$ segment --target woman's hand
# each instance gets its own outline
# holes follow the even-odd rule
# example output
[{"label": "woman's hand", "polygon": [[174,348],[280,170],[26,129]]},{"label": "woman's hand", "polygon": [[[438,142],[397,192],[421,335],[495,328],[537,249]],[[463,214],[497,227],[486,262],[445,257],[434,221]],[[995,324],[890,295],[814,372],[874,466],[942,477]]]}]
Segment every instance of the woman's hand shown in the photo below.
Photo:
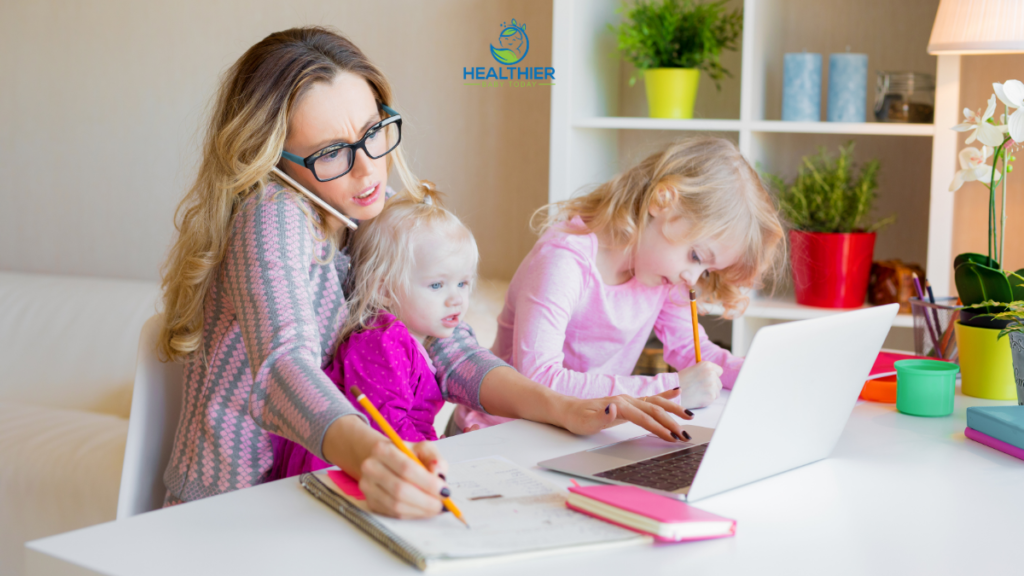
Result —
[{"label": "woman's hand", "polygon": [[368,425],[359,417],[353,415],[339,418],[329,427],[324,440],[323,452],[328,461],[340,467],[359,481],[359,486],[365,496],[368,507],[374,512],[398,518],[423,518],[433,516],[442,511],[442,498],[447,489],[444,477],[449,468],[432,442],[422,442],[412,445],[411,449],[429,470],[426,470],[396,448],[391,441]]},{"label": "woman's hand", "polygon": [[678,422],[669,415],[672,414],[686,420],[694,418],[692,412],[683,408],[675,399],[679,396],[679,389],[673,389],[660,394],[643,398],[637,398],[626,395],[587,400],[564,397],[568,404],[562,412],[563,417],[559,425],[576,434],[588,435],[625,422],[632,422],[669,442],[687,440],[689,436]]},{"label": "woman's hand", "polygon": [[679,402],[683,407],[694,408],[702,408],[709,405],[719,397],[723,385],[720,378],[724,370],[716,364],[707,361],[703,361],[695,365],[685,369],[678,373],[680,388]]}]

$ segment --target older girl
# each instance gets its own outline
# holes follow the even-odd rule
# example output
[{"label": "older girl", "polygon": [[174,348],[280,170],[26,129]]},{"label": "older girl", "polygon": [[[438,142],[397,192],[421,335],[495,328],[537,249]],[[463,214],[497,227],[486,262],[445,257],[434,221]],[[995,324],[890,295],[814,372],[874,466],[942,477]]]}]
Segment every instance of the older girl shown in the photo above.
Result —
[{"label": "older girl", "polygon": [[[322,371],[336,348],[347,314],[344,290],[349,271],[342,223],[267,176],[275,165],[341,213],[366,222],[383,209],[389,169],[398,175],[411,197],[422,198],[422,186],[407,170],[400,147],[401,127],[388,81],[354,44],[323,28],[298,28],[272,34],[249,49],[226,73],[210,119],[197,179],[177,210],[176,223],[179,233],[164,269],[164,326],[159,345],[166,358],[184,362],[184,396],[181,416],[165,478],[168,506],[265,482],[274,460],[270,433],[286,437],[357,477],[371,509],[392,516],[423,517],[440,512],[444,462],[429,442],[414,446],[421,459],[432,463],[432,474],[414,465],[368,423]],[[524,378],[477,344],[470,328],[460,323],[453,336],[430,350],[445,398],[477,410],[556,424],[578,433],[593,433],[626,417],[667,438],[679,427],[665,412],[624,396],[584,402],[559,395]]]},{"label": "older girl", "polygon": [[[715,399],[723,385],[731,388],[743,361],[707,340],[705,332],[700,331],[703,362],[697,365],[687,291],[697,288],[704,302],[721,302],[729,315],[742,310],[747,302],[740,289],[755,285],[774,261],[782,241],[782,228],[772,202],[756,173],[730,141],[702,136],[673,143],[588,194],[552,206],[542,226],[544,233],[513,278],[499,322],[494,352],[525,375],[561,393],[585,399],[620,394],[651,396],[679,387],[683,407],[704,407]],[[680,372],[648,376],[630,375],[652,330],[663,343],[665,360]],[[460,405],[455,414],[455,423],[461,430],[471,425],[487,426],[504,420]]]}]

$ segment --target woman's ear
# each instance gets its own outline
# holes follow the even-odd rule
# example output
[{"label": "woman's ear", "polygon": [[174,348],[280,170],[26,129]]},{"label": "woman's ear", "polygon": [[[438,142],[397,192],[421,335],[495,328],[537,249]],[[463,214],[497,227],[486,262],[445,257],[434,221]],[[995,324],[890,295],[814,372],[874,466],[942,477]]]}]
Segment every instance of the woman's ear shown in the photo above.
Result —
[{"label": "woman's ear", "polygon": [[663,212],[671,207],[678,197],[678,193],[675,189],[665,186],[661,186],[654,194],[651,202],[649,206],[649,213],[651,217],[656,217]]}]

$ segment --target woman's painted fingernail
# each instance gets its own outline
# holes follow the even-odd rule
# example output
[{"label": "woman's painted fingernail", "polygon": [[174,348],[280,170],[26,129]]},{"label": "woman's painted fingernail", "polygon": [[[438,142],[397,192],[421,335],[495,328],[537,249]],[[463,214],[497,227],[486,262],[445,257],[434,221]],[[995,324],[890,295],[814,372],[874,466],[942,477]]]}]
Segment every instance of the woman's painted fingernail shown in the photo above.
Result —
[{"label": "woman's painted fingernail", "polygon": [[441,496],[445,498],[449,497],[451,493],[450,489],[447,487],[443,487],[440,492]]},{"label": "woman's painted fingernail", "polygon": [[438,473],[438,475],[441,479],[446,481],[446,476],[442,473]]},{"label": "woman's painted fingernail", "polygon": [[684,409],[684,413],[688,416],[692,417],[694,416],[693,412],[688,409]]},{"label": "woman's painted fingernail", "polygon": [[447,505],[442,504],[442,513],[444,513],[449,512],[449,511],[446,506]]},{"label": "woman's painted fingernail", "polygon": [[677,440],[678,441],[682,441],[680,437],[674,432],[670,432],[671,436]]},{"label": "woman's painted fingernail", "polygon": [[610,412],[610,403],[605,409],[605,414],[609,414]]},{"label": "woman's painted fingernail", "polygon": [[677,386],[678,387],[676,387],[671,390],[678,390],[681,388]]},{"label": "woman's painted fingernail", "polygon": [[684,430],[681,431],[683,437],[687,440],[690,440],[691,438],[690,434],[689,434]]}]

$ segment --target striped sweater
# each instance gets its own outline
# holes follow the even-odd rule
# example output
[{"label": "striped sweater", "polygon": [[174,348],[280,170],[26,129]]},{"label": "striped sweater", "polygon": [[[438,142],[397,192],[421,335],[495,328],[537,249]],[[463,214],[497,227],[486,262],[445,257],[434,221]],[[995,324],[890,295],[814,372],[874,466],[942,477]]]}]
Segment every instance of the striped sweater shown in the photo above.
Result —
[{"label": "striped sweater", "polygon": [[[305,199],[273,182],[244,201],[235,217],[227,251],[205,298],[202,345],[184,361],[184,390],[182,410],[164,480],[168,491],[164,505],[198,499],[259,484],[265,479],[273,460],[270,432],[293,440],[323,460],[322,445],[327,428],[339,417],[351,414],[365,419],[322,371],[335,351],[347,313],[344,291],[350,260],[345,251],[336,254],[328,240],[321,238],[309,219],[318,217]],[[434,342],[429,348],[445,399],[480,410],[479,386],[490,369],[507,365],[477,343],[472,330],[463,323],[452,337]]]}]

